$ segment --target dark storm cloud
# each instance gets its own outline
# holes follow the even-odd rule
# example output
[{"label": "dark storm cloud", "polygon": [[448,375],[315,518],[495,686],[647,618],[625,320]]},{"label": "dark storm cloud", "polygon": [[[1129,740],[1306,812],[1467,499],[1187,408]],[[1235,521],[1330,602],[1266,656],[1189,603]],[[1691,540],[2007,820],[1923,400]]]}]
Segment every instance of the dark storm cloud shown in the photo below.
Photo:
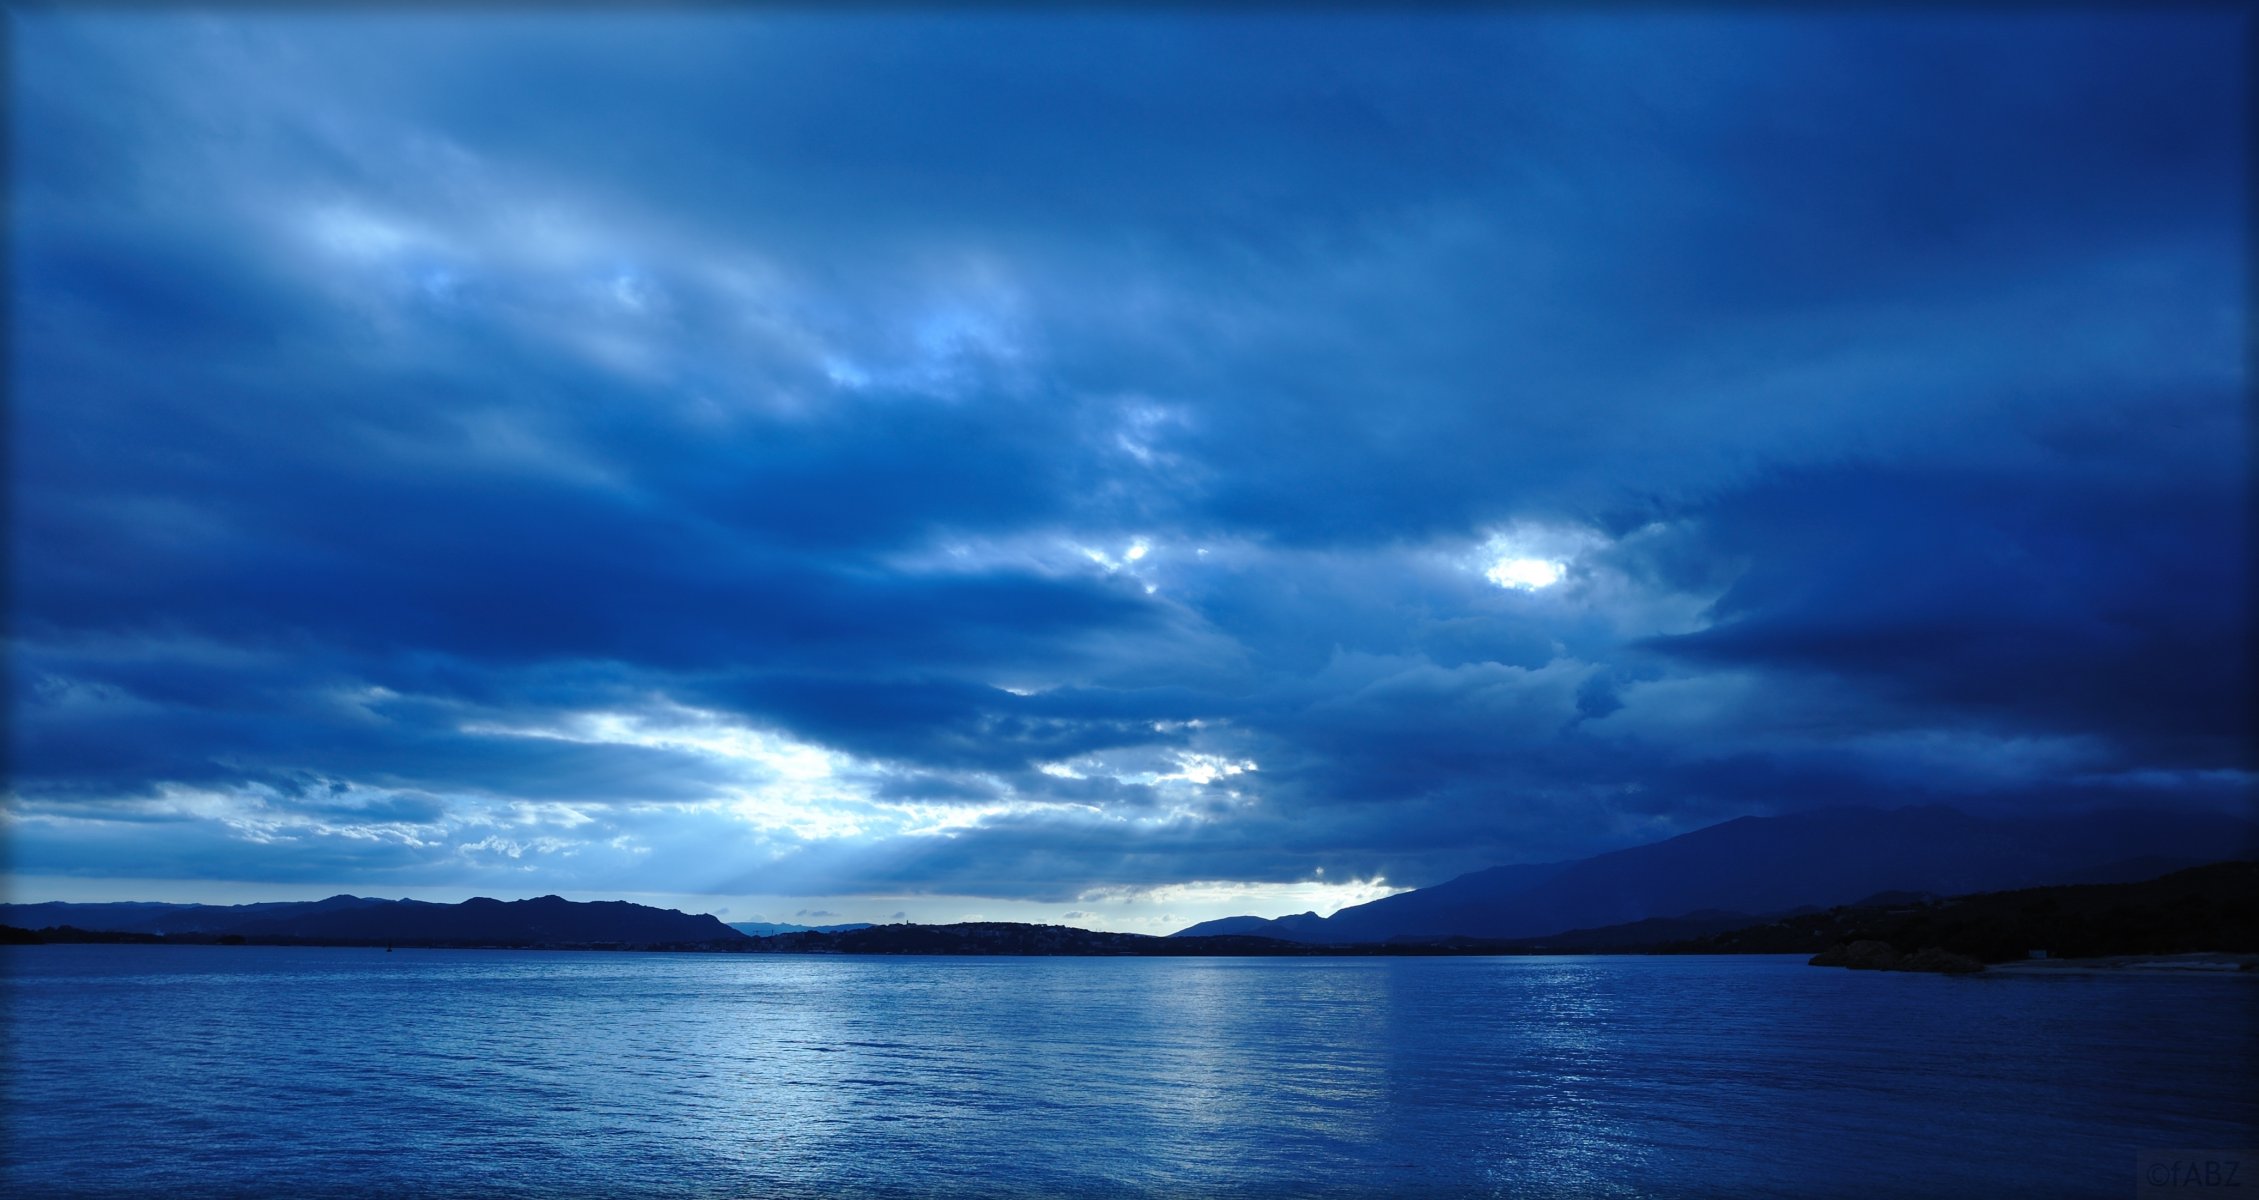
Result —
[{"label": "dark storm cloud", "polygon": [[2232,479],[2035,479],[1849,468],[1770,480],[1717,503],[1707,514],[1706,554],[1747,558],[1751,565],[1714,605],[1715,623],[1698,632],[1652,639],[1650,647],[1692,659],[1829,672],[1854,678],[1890,698],[2041,731],[2079,732],[2126,741],[2134,752],[2190,765],[2248,768],[2250,580]]},{"label": "dark storm cloud", "polygon": [[[571,801],[696,799],[728,777],[713,764],[680,751],[641,747],[600,747],[558,740],[500,736],[468,730],[495,714],[460,704],[437,704],[377,693],[341,674],[326,678],[286,659],[215,666],[163,655],[162,648],[137,647],[126,671],[104,661],[33,652],[20,655],[14,665],[17,693],[12,786],[20,796],[44,800],[142,795],[166,784],[209,786],[251,782],[297,794],[331,780],[352,780],[374,786]],[[523,718],[536,705],[515,697],[508,715]]]},{"label": "dark storm cloud", "polygon": [[[24,15],[14,33],[11,860],[20,871],[417,882],[526,871],[579,886],[910,888],[1068,901],[1093,886],[1369,876],[1417,883],[1492,861],[1562,857],[1757,810],[1912,797],[1982,805],[2234,801],[2250,763],[2242,333],[2244,40],[2225,15],[1647,13],[319,15]],[[1482,574],[1510,558],[1562,564],[1559,583],[1518,592]]]}]

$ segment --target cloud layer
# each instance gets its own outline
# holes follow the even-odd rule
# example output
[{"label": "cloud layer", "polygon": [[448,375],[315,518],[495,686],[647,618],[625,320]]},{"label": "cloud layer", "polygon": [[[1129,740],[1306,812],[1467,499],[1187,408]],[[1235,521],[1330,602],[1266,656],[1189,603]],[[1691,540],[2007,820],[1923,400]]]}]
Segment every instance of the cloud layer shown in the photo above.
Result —
[{"label": "cloud layer", "polygon": [[1032,901],[1349,881],[1427,884],[1474,866],[1584,854],[1737,815],[1829,803],[1943,799],[1975,807],[2244,802],[2250,795],[2243,38],[2228,14],[1664,14],[1283,14],[19,14],[14,25],[10,860],[17,874],[292,882],[375,892],[434,886],[812,896],[938,893]]}]

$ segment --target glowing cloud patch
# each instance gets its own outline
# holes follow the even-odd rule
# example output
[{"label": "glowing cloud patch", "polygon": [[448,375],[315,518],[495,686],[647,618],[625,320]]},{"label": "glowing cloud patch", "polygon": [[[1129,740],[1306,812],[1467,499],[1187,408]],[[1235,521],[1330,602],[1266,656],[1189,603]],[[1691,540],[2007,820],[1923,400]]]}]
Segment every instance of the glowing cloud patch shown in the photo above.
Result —
[{"label": "glowing cloud patch", "polygon": [[1518,590],[1533,591],[1553,585],[1563,579],[1567,564],[1539,558],[1509,557],[1500,559],[1484,571],[1484,576],[1501,587]]},{"label": "glowing cloud patch", "polygon": [[1157,776],[1157,780],[1182,780],[1201,785],[1207,785],[1219,779],[1259,770],[1258,764],[1251,760],[1230,760],[1217,755],[1198,753],[1186,753],[1178,756],[1177,761],[1180,769],[1176,772]]},{"label": "glowing cloud patch", "polygon": [[1567,578],[1570,566],[1589,553],[1608,545],[1610,540],[1595,530],[1576,526],[1521,522],[1495,531],[1463,555],[1452,558],[1456,566],[1475,571],[1500,588],[1532,593],[1561,583]]}]

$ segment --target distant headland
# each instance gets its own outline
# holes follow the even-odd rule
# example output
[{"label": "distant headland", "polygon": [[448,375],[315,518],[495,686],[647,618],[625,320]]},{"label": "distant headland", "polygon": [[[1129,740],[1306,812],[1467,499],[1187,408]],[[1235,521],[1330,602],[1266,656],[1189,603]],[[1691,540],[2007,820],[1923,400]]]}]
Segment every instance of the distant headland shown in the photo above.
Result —
[{"label": "distant headland", "polygon": [[1960,973],[2044,955],[2052,959],[2179,955],[2202,951],[2259,961],[2259,861],[2231,861],[2178,871],[2144,882],[2043,887],[1954,897],[1890,894],[1856,905],[1796,913],[1703,936],[1686,935],[1706,918],[1643,921],[1534,938],[1406,937],[1370,942],[1317,943],[1235,933],[1156,936],[1022,923],[894,924],[752,936],[711,917],[623,902],[576,902],[553,896],[507,902],[478,897],[455,905],[339,896],[315,902],[226,906],[137,904],[41,904],[0,906],[0,941],[12,943],[134,943],[652,951],[772,954],[1090,956],[1117,957],[1803,953],[1815,964]]}]

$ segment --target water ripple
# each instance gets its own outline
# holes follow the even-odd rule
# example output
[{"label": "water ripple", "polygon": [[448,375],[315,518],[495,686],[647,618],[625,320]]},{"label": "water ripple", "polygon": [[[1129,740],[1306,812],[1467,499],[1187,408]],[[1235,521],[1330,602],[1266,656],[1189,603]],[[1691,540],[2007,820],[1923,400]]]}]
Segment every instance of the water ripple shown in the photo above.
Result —
[{"label": "water ripple", "polygon": [[1979,1193],[2126,1196],[2139,1149],[2252,1145],[2259,1114],[2242,1085],[2255,1063],[2247,981],[2149,978],[1955,979],[1828,972],[1783,959],[875,959],[258,948],[61,946],[4,949],[8,1119],[0,1175],[10,1196],[397,1196],[1543,1195],[1954,1196]]}]

